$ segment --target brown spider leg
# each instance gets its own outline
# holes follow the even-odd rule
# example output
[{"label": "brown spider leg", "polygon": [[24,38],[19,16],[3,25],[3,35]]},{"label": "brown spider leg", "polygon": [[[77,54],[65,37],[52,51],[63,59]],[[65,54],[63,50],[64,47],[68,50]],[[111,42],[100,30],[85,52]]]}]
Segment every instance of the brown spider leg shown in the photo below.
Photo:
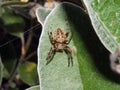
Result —
[{"label": "brown spider leg", "polygon": [[55,54],[55,50],[53,46],[52,46],[49,53],[48,54],[47,59],[46,57],[47,62],[46,65],[48,65],[52,60]]},{"label": "brown spider leg", "polygon": [[66,47],[64,50],[65,52],[68,56],[68,68],[70,65],[70,61],[73,67],[73,62],[72,53],[71,49],[67,46]]},{"label": "brown spider leg", "polygon": [[66,39],[68,37],[69,33],[70,32],[66,32],[65,36],[66,34]]},{"label": "brown spider leg", "polygon": [[[68,44],[69,44],[73,36],[73,34],[72,34],[69,39],[70,40],[66,40],[65,43]],[[69,31],[67,34],[66,32],[66,37],[68,37]]]},{"label": "brown spider leg", "polygon": [[48,32],[48,34],[51,44],[55,44],[54,43],[52,32]]}]

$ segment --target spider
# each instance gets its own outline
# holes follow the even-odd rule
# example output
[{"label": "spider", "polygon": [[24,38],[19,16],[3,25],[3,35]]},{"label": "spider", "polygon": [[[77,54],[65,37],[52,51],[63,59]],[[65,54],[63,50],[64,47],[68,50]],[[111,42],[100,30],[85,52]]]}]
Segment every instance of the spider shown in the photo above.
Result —
[{"label": "spider", "polygon": [[69,67],[71,62],[72,66],[73,66],[73,62],[72,53],[71,49],[66,45],[69,44],[72,38],[72,34],[69,40],[66,40],[67,36],[68,38],[69,32],[65,33],[59,28],[58,27],[54,34],[54,37],[52,33],[53,32],[48,32],[48,34],[50,41],[52,45],[50,50],[46,59],[47,61],[46,65],[47,65],[51,62],[53,58],[56,53],[57,52],[61,52],[65,51],[66,55],[67,53],[68,59],[68,67]]}]

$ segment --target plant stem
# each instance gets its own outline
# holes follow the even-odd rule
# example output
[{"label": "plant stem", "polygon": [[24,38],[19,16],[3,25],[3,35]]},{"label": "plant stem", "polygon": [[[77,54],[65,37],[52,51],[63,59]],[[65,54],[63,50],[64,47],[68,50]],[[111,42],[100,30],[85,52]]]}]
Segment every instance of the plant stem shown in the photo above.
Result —
[{"label": "plant stem", "polygon": [[37,50],[34,51],[27,56],[24,60],[27,61],[28,60],[35,55],[37,55]]},{"label": "plant stem", "polygon": [[34,31],[30,30],[29,34],[26,45],[25,46],[26,51],[28,51],[28,50],[30,46],[31,41],[32,41],[33,32]]},{"label": "plant stem", "polygon": [[[31,29],[28,37],[27,43],[25,45],[24,38],[21,38],[21,44],[22,42],[21,51],[21,56],[19,60],[16,60],[15,64],[11,73],[9,77],[8,83],[5,85],[7,90],[9,88],[9,84],[13,81],[17,73],[17,72],[19,65],[25,61],[26,61],[25,58],[25,56],[29,48],[32,38],[32,31]],[[29,55],[28,56],[26,59],[28,60],[30,58],[38,52],[35,51]]]}]

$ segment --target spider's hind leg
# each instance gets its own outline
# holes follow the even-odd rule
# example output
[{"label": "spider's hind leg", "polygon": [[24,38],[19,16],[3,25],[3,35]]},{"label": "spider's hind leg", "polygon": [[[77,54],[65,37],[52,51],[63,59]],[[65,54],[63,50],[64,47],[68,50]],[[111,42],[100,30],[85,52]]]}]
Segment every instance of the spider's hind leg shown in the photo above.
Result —
[{"label": "spider's hind leg", "polygon": [[69,68],[71,62],[72,66],[73,66],[73,62],[72,53],[71,49],[67,46],[66,47],[64,50],[68,57],[68,66]]},{"label": "spider's hind leg", "polygon": [[55,54],[55,50],[53,46],[52,46],[50,50],[46,59],[47,61],[46,65],[48,65],[52,60]]},{"label": "spider's hind leg", "polygon": [[54,43],[52,32],[48,32],[48,34],[51,44],[55,44]]},{"label": "spider's hind leg", "polygon": [[[66,44],[69,44],[73,36],[73,33],[71,33],[71,37],[70,35],[69,40],[66,40]],[[69,33],[68,31],[66,34],[66,37],[68,37]]]}]

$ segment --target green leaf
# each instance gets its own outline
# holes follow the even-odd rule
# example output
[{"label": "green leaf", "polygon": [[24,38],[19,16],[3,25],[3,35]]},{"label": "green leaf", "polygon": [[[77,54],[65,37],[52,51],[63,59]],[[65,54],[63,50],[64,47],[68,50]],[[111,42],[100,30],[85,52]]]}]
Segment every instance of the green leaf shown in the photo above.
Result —
[{"label": "green leaf", "polygon": [[90,17],[92,24],[98,36],[103,44],[111,53],[115,52],[116,48],[119,46],[120,40],[120,25],[119,27],[120,21],[120,8],[118,4],[119,2],[120,4],[120,1],[116,0],[115,1],[113,0],[114,1],[110,0],[112,1],[102,0],[83,0],[85,4],[86,8],[87,6],[88,13]]},{"label": "green leaf", "polygon": [[37,8],[36,13],[37,18],[40,23],[43,24],[46,18],[50,12],[51,10],[47,8],[40,6],[42,7]]},{"label": "green leaf", "polygon": [[24,20],[19,16],[16,15],[12,12],[13,11],[7,8],[0,8],[0,23],[6,28],[3,28],[9,32],[9,33],[18,37],[21,37],[21,33],[22,35],[24,31]]},{"label": "green leaf", "polygon": [[40,86],[38,84],[37,86],[33,86],[25,90],[40,90]]},{"label": "green leaf", "polygon": [[26,83],[30,85],[34,85],[38,83],[37,69],[37,67],[35,63],[31,62],[28,62],[28,61],[24,63],[19,66],[19,71],[18,71],[21,79]]},{"label": "green leaf", "polygon": [[[62,5],[61,5],[54,9],[47,18],[43,27],[43,32],[40,43],[38,55],[39,55],[39,61],[38,59],[39,67],[39,73],[42,75],[39,75],[40,79],[43,82],[40,82],[41,87],[39,88],[43,88],[45,90],[75,90],[82,89],[81,79],[80,77],[79,68],[78,64],[77,57],[73,55],[74,61],[74,66],[68,68],[68,63],[67,55],[64,53],[56,53],[55,57],[53,58],[53,62],[52,62],[47,66],[45,65],[46,61],[46,58],[51,46],[48,36],[47,32],[51,30],[54,33],[57,28],[61,28],[64,32],[67,32],[67,23],[64,22],[69,22],[65,19],[67,19],[67,17],[66,13],[63,8]],[[73,45],[74,47],[73,39],[70,44],[68,46],[72,47]],[[52,29],[49,28],[52,27]],[[72,27],[71,27],[72,29],[74,28]]]},{"label": "green leaf", "polygon": [[[118,90],[120,87],[117,83],[119,83],[120,81],[119,77],[110,70],[108,59],[109,57],[109,52],[104,48],[94,32],[93,28],[92,27],[87,14],[79,7],[75,5],[68,3],[63,3],[59,5],[58,5],[47,17],[43,26],[42,35],[40,39],[38,50],[38,68],[40,84],[40,88],[43,90],[95,90],[93,89],[100,90]],[[77,50],[77,55],[72,55],[73,57],[74,65],[70,67],[67,66],[68,59],[66,54],[64,53],[56,53],[50,64],[46,65],[46,58],[50,49],[51,46],[48,35],[48,31],[50,31],[54,33],[57,28],[61,28],[64,32],[66,32],[70,30],[70,35],[73,31],[73,37],[69,45],[67,46],[71,47],[75,46]]]},{"label": "green leaf", "polygon": [[1,59],[1,56],[0,59],[0,87],[1,85],[3,74],[3,67]]}]

